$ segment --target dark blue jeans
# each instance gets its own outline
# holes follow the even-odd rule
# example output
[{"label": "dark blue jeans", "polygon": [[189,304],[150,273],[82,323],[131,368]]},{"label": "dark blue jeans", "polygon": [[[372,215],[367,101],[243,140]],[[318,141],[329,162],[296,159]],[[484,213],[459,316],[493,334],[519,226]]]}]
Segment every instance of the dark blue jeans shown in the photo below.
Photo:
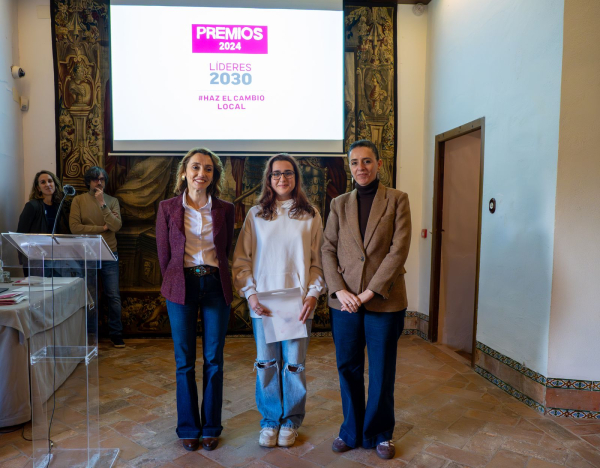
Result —
[{"label": "dark blue jeans", "polygon": [[[113,252],[117,260],[98,263],[95,261],[88,261],[87,265],[89,275],[86,275],[85,266],[84,262],[76,260],[55,262],[60,268],[61,275],[64,277],[72,277],[87,278],[88,284],[88,288],[95,302],[97,299],[98,281],[102,281],[103,291],[103,296],[102,300],[107,302],[108,306],[108,319],[109,337],[123,336],[123,328],[121,320],[122,311],[122,307],[119,284],[119,269],[118,252]],[[88,333],[97,333],[97,323],[88,323]],[[91,269],[96,274],[92,274]]]},{"label": "dark blue jeans", "polygon": [[[361,307],[357,313],[349,313],[330,307],[332,332],[336,351],[336,357],[340,383],[344,420],[341,426],[339,436],[346,444],[354,448],[361,446],[365,448],[373,448],[383,441],[391,440],[395,424],[394,409],[394,388],[396,368],[397,344],[404,327],[405,310],[390,313],[371,312]],[[369,363],[369,377],[368,400],[365,406],[365,384],[364,377],[365,355],[365,346],[367,347]]]},{"label": "dark blue jeans", "polygon": [[108,305],[108,317],[109,337],[121,336],[123,332],[123,328],[121,320],[122,306],[119,285],[119,269],[118,252],[113,252],[118,261],[102,262],[101,268],[97,271],[102,282],[103,290],[103,299],[107,301]]},{"label": "dark blue jeans", "polygon": [[26,259],[19,256],[20,261],[23,261],[22,266],[24,277],[34,276],[50,278],[52,277],[56,277],[69,276],[63,273],[63,268],[64,261],[56,261],[48,260],[44,262],[40,260],[31,260],[27,261]]},{"label": "dark blue jeans", "polygon": [[[186,274],[186,292],[185,305],[180,305],[167,300],[167,305],[171,328],[176,364],[176,393],[178,420],[176,432],[181,439],[196,439],[202,437],[218,437],[222,432],[221,414],[223,395],[223,368],[224,358],[223,351],[229,318],[230,307],[226,305],[220,280],[217,273],[200,277]],[[198,395],[195,374],[196,348],[196,331],[199,309],[202,322],[203,372],[203,395],[201,407],[201,419],[199,414]]]}]

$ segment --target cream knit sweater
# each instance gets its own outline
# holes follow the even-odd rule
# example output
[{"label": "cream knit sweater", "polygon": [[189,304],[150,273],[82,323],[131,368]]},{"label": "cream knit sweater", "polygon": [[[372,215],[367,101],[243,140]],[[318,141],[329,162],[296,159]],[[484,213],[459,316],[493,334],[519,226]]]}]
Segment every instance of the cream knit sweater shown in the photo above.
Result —
[{"label": "cream knit sweater", "polygon": [[[298,287],[302,288],[303,297],[310,296],[317,297],[325,292],[326,286],[324,281],[320,250],[323,242],[322,222],[318,211],[314,217],[306,214],[299,219],[291,219],[288,212],[294,200],[289,200],[277,203],[277,216],[272,222],[256,216],[259,209],[257,205],[250,209],[238,238],[234,254],[233,269],[234,287],[247,298],[259,292]],[[251,316],[256,319],[260,317],[251,310]],[[313,318],[314,312],[308,318]]]}]

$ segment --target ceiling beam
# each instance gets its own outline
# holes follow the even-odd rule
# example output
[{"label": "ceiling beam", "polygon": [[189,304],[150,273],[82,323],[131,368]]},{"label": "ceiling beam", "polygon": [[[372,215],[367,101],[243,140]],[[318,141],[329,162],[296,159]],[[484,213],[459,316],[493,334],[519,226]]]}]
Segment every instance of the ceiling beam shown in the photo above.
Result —
[{"label": "ceiling beam", "polygon": [[[422,4],[427,5],[432,1],[430,0],[364,0],[360,1],[360,0],[356,3],[375,3],[373,4],[380,3],[388,3],[407,4],[411,4],[424,3]],[[351,4],[352,4],[352,0],[345,0],[344,3]]]}]

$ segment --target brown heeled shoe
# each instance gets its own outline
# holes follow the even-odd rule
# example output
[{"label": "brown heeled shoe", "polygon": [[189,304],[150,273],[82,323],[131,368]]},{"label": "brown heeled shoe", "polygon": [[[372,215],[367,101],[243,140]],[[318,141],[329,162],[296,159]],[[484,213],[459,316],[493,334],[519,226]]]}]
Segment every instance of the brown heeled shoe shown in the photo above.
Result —
[{"label": "brown heeled shoe", "polygon": [[390,441],[386,441],[379,443],[376,447],[376,452],[380,459],[390,459],[394,458],[395,454],[395,448],[393,443],[390,439]]},{"label": "brown heeled shoe", "polygon": [[202,444],[204,450],[211,451],[218,447],[218,443],[219,441],[217,437],[203,437]]},{"label": "brown heeled shoe", "polygon": [[339,437],[338,437],[333,441],[332,446],[332,451],[338,453],[343,453],[353,449],[353,448],[349,446]]},{"label": "brown heeled shoe", "polygon": [[188,451],[195,451],[199,448],[200,444],[200,443],[199,439],[181,439],[184,449]]}]

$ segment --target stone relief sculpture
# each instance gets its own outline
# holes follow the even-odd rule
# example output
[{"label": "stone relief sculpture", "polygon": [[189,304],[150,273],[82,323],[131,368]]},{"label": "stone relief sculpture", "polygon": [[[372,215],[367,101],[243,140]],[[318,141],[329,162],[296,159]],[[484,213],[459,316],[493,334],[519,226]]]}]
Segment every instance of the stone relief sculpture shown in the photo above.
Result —
[{"label": "stone relief sculpture", "polygon": [[[156,250],[155,220],[158,203],[172,196],[178,157],[108,157],[110,141],[110,122],[108,14],[108,2],[93,0],[52,0],[54,34],[56,54],[54,60],[58,78],[57,136],[59,177],[84,192],[83,174],[89,166],[98,165],[106,167],[111,179],[108,191],[119,199],[124,223],[118,235],[123,306],[122,314],[126,335],[168,335],[170,331],[165,301],[160,292],[161,277]],[[345,6],[345,29],[346,35],[344,105],[345,151],[354,140],[368,137],[378,145],[384,164],[380,181],[389,186],[394,186],[395,124],[395,82],[393,20],[396,10],[391,7],[362,7]],[[326,220],[331,199],[353,188],[347,158],[298,158],[308,197]],[[266,157],[224,157],[225,187],[223,198],[235,204],[235,241],[249,208],[256,203]],[[246,300],[235,294],[229,333],[250,333],[251,327]],[[328,312],[323,296],[316,311],[313,331],[329,330]]]}]

